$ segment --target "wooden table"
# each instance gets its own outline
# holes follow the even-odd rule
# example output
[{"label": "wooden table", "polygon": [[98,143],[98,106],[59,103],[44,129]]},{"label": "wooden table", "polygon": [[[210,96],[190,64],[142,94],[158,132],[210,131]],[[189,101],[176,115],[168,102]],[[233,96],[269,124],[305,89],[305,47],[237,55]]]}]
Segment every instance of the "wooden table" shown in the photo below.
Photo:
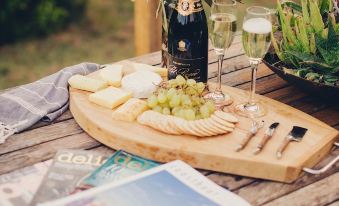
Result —
[{"label": "wooden table", "polygon": [[[305,205],[309,206],[314,205],[339,205],[339,163],[321,175],[313,175],[303,174],[297,181],[292,184],[286,184],[263,180],[225,174],[209,171],[200,171],[206,176],[221,186],[230,190],[238,194],[254,205]],[[10,137],[4,144],[0,145],[0,174],[8,173],[33,164],[52,158],[57,150],[65,148],[74,148],[101,151],[105,153],[110,154],[114,152],[112,149],[108,148],[90,137],[80,128],[73,118],[70,112],[68,111],[50,124],[39,122],[28,130]],[[282,80],[265,66],[261,65],[258,71],[257,78],[257,92],[261,94],[292,106],[313,116],[338,129],[339,129],[339,106],[338,102],[331,104],[330,100],[315,98]],[[244,89],[249,89],[251,74],[248,60],[243,52],[241,42],[241,36],[236,36],[234,42],[226,53],[225,57],[222,83],[228,85]],[[160,65],[160,52],[155,52],[150,54],[130,59],[128,60],[155,65]],[[217,73],[217,58],[211,50],[209,53],[209,81],[215,82]],[[318,164],[315,168],[320,168],[325,165],[335,157],[339,152],[333,149],[329,155]]]}]

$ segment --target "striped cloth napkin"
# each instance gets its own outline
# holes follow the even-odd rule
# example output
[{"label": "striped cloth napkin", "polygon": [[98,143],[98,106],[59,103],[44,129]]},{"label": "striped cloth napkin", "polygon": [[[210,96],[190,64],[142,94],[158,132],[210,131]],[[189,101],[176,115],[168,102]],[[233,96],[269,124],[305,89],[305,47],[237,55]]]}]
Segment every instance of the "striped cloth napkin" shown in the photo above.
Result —
[{"label": "striped cloth napkin", "polygon": [[23,131],[41,120],[48,122],[52,121],[55,119],[68,109],[69,103],[68,80],[72,75],[77,74],[85,75],[90,73],[99,69],[99,65],[94,63],[83,63],[73,66],[67,67],[51,75],[32,83],[20,86],[6,92],[0,94],[0,144],[4,143],[7,138],[15,133]]}]

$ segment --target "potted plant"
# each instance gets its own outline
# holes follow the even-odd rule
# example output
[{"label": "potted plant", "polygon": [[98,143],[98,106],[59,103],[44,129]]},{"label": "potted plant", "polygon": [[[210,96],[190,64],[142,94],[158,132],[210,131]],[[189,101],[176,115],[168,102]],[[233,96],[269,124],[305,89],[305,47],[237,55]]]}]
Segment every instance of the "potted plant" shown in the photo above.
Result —
[{"label": "potted plant", "polygon": [[278,30],[272,36],[272,45],[275,51],[266,55],[264,62],[270,69],[289,82],[294,83],[315,94],[330,96],[339,98],[339,33],[338,14],[339,10],[336,0],[301,0],[301,4],[289,1],[282,3],[278,0],[277,4],[278,20]]}]

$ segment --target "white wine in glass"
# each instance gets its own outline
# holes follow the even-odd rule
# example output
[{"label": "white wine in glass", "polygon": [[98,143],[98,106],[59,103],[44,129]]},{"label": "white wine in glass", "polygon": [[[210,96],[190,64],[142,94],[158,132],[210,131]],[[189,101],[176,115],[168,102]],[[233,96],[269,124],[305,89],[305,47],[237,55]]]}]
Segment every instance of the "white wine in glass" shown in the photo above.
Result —
[{"label": "white wine in glass", "polygon": [[254,63],[258,61],[260,62],[263,57],[266,53],[270,45],[271,41],[271,34],[272,26],[269,20],[262,18],[252,18],[244,22],[243,27],[243,34],[242,32],[243,38],[243,46],[245,53],[249,58],[250,61],[254,61]]},{"label": "white wine in glass", "polygon": [[211,42],[217,55],[219,54],[223,55],[226,48],[229,48],[234,38],[234,34],[236,31],[236,18],[237,17],[232,14],[222,13],[215,13],[217,14],[212,14],[210,18],[211,23],[211,27],[210,36]]},{"label": "white wine in glass", "polygon": [[215,52],[218,57],[218,75],[217,86],[215,90],[207,94],[206,97],[214,101],[217,107],[221,107],[227,105],[231,102],[231,98],[228,94],[224,94],[221,89],[221,84],[222,66],[225,50],[229,48],[234,38],[234,35],[236,31],[236,0],[213,0],[211,8],[211,14],[209,20],[209,36],[213,47]]},{"label": "white wine in glass", "polygon": [[271,39],[272,24],[270,19],[271,15],[270,10],[264,7],[254,6],[248,8],[244,17],[242,38],[243,46],[246,55],[249,59],[252,71],[252,75],[251,90],[249,99],[247,102],[240,104],[235,107],[236,113],[243,116],[251,118],[255,118],[265,116],[266,112],[265,106],[260,102],[255,99],[256,75],[257,70],[260,63],[270,47]]}]

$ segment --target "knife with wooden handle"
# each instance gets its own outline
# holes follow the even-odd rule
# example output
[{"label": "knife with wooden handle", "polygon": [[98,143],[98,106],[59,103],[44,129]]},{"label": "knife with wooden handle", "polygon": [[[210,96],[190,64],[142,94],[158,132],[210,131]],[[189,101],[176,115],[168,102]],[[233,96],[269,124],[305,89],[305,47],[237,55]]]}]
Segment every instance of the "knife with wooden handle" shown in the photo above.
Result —
[{"label": "knife with wooden handle", "polygon": [[260,123],[259,123],[255,121],[254,122],[253,120],[252,125],[249,132],[247,133],[245,138],[240,142],[236,149],[236,152],[238,152],[245,148],[245,147],[252,138],[253,137],[254,137],[260,128],[263,127],[264,123],[264,121],[263,121]]},{"label": "knife with wooden handle", "polygon": [[284,139],[280,145],[276,153],[276,156],[279,160],[282,156],[283,152],[286,148],[290,141],[295,141],[300,142],[304,136],[308,129],[302,127],[294,126],[292,130],[290,132]]},{"label": "knife with wooden handle", "polygon": [[260,142],[256,147],[256,148],[253,153],[256,154],[260,153],[264,147],[266,143],[270,140],[279,124],[280,123],[276,122],[274,124],[273,122],[265,132],[265,134],[263,138],[262,138]]}]

